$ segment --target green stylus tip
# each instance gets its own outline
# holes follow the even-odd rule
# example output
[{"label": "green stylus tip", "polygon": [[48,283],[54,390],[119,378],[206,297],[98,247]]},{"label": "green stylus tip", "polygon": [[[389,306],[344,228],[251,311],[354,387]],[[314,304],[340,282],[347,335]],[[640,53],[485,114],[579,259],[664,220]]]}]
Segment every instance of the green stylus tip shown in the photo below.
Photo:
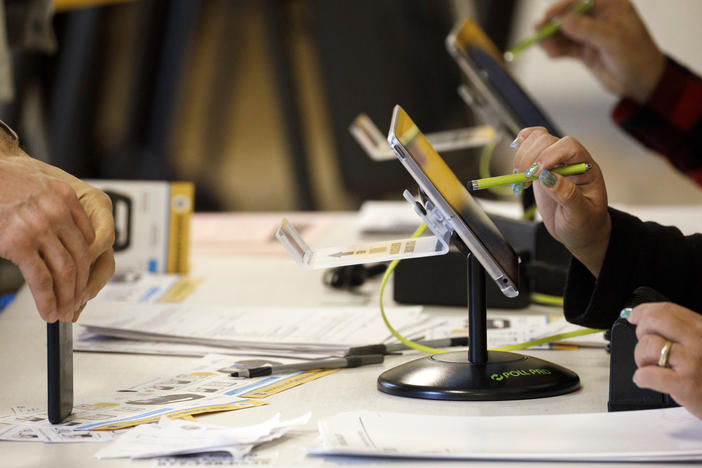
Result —
[{"label": "green stylus tip", "polygon": [[[537,30],[535,34],[520,42],[505,52],[503,56],[505,61],[510,62],[516,58],[521,53],[533,45],[551,36],[560,30],[560,21],[558,17],[554,17],[548,24]],[[593,0],[582,0],[573,6],[571,12],[575,14],[583,14],[589,10],[593,5]]]}]

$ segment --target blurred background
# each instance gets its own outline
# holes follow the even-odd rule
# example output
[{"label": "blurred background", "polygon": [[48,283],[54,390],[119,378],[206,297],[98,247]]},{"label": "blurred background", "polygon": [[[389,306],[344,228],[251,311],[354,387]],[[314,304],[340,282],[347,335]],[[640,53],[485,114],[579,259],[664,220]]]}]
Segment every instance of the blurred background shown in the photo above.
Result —
[{"label": "blurred background", "polygon": [[[474,17],[501,50],[532,33],[534,24],[552,2],[539,0],[136,0],[86,8],[70,8],[84,2],[56,0],[63,7],[53,18],[59,48],[53,55],[16,51],[12,57],[17,99],[0,109],[0,117],[17,130],[28,153],[83,178],[189,180],[195,182],[197,211],[234,211],[349,210],[369,199],[401,200],[401,190],[415,186],[397,162],[372,163],[348,132],[348,126],[357,114],[365,111],[385,134],[394,104],[401,104],[425,133],[481,124],[456,94],[462,76],[444,46],[445,37],[459,18]],[[702,203],[702,192],[655,154],[649,152],[616,128],[608,117],[617,97],[606,94],[583,67],[571,61],[550,61],[537,46],[520,56],[510,68],[519,81],[563,131],[580,139],[602,165],[612,203]],[[698,21],[702,14],[702,1],[633,0],[662,49],[693,69],[702,72],[702,53]],[[477,150],[462,150],[445,155],[456,172],[464,179],[477,178]],[[511,167],[511,152],[502,144],[492,161],[496,173]]]}]

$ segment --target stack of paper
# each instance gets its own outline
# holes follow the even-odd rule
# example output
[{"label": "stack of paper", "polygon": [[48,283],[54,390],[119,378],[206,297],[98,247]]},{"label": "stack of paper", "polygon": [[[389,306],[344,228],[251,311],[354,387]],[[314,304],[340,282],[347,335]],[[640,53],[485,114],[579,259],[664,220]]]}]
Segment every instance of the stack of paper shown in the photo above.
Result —
[{"label": "stack of paper", "polygon": [[237,459],[247,454],[254,446],[279,438],[294,427],[307,423],[310,418],[310,413],[303,416],[289,421],[280,421],[279,413],[268,421],[255,425],[237,428],[162,418],[158,424],[141,425],[128,431],[105,448],[96,453],[96,458],[129,458],[133,459],[212,452],[227,452]]},{"label": "stack of paper", "polygon": [[[391,337],[376,308],[350,307],[303,308],[299,307],[229,307],[197,306],[178,304],[142,304],[103,301],[91,303],[81,316],[81,323],[88,332],[103,335],[143,341],[159,341],[236,348],[241,352],[258,353],[284,352],[299,357],[299,353],[315,353],[325,355],[343,354],[349,347],[387,342]],[[431,327],[432,317],[421,313],[421,307],[405,307],[401,308],[387,308],[394,327],[409,336],[416,336]]]},{"label": "stack of paper", "polygon": [[327,353],[295,351],[250,349],[182,343],[136,339],[126,339],[89,332],[80,325],[74,333],[74,351],[84,351],[104,353],[123,353],[157,355],[202,357],[211,354],[225,354],[240,357],[246,356],[260,358],[293,358],[297,360],[308,360],[336,356],[344,353]]},{"label": "stack of paper", "polygon": [[[302,360],[344,355],[350,347],[394,342],[375,307],[328,307],[308,308],[286,307],[228,307],[194,306],[178,304],[139,304],[106,301],[93,303],[83,315],[74,340],[76,350],[104,352],[120,352],[201,356],[210,353],[294,358]],[[546,314],[502,313],[490,313],[487,318],[488,348],[517,344],[547,336],[575,331],[582,328],[568,323],[561,317],[555,318]],[[423,313],[420,307],[397,307],[386,309],[391,323],[403,335],[410,338],[434,339],[467,335],[467,314],[440,315]],[[605,346],[602,333],[568,341],[582,345]]]},{"label": "stack of paper", "polygon": [[683,408],[626,412],[530,416],[458,417],[361,411],[344,413],[320,422],[321,447],[310,450],[310,454],[398,458],[425,458],[438,459],[602,462],[685,461],[702,460],[702,422]]}]

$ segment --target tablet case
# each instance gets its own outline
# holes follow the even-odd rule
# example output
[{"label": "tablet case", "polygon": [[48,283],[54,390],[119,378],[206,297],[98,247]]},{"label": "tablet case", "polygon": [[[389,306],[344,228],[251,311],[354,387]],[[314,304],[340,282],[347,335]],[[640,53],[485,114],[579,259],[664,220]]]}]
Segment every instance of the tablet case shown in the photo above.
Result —
[{"label": "tablet case", "polygon": [[73,362],[72,323],[56,322],[47,324],[47,371],[48,393],[48,419],[53,424],[61,423],[72,411],[73,403]]},{"label": "tablet case", "polygon": [[[632,380],[634,372],[637,368],[634,358],[634,349],[638,341],[635,333],[636,327],[627,320],[619,317],[614,323],[611,330],[610,357],[610,374],[608,411],[622,411],[673,407],[679,405],[668,395],[648,389],[639,388]],[[650,287],[639,287],[634,292],[624,307],[632,307],[645,302],[662,302],[668,299]]]}]

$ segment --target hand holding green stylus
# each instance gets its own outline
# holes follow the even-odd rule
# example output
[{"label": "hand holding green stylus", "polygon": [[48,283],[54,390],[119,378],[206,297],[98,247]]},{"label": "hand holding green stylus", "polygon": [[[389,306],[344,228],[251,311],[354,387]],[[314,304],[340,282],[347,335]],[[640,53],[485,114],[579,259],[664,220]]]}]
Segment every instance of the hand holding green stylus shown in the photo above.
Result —
[{"label": "hand holding green stylus", "polygon": [[[512,61],[518,55],[531,46],[551,36],[560,30],[560,21],[558,17],[554,17],[548,24],[537,30],[535,34],[517,44],[504,53],[504,59],[508,62]],[[594,0],[580,0],[572,8],[571,12],[575,14],[584,14],[593,6]]]},{"label": "hand holding green stylus", "polygon": [[[469,191],[475,191],[489,188],[533,181],[539,179],[539,175],[527,176],[523,173],[519,173],[472,180],[466,184]],[[592,166],[587,163],[579,163],[571,165],[558,167],[551,169],[551,172],[564,176],[581,174],[587,172]]]}]

